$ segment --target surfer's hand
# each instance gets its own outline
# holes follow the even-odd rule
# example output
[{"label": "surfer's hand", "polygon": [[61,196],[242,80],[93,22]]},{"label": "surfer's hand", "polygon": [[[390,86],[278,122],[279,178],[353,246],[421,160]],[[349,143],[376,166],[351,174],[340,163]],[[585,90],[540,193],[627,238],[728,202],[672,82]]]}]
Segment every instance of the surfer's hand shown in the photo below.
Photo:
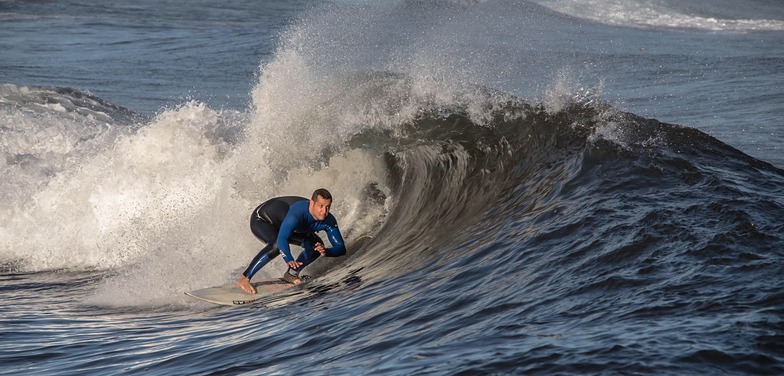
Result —
[{"label": "surfer's hand", "polygon": [[303,263],[292,260],[292,261],[287,262],[287,265],[291,268],[296,270],[297,269],[301,266],[303,265]]},{"label": "surfer's hand", "polygon": [[325,256],[326,253],[324,245],[322,243],[319,242],[315,245],[314,249],[319,252],[321,256]]}]

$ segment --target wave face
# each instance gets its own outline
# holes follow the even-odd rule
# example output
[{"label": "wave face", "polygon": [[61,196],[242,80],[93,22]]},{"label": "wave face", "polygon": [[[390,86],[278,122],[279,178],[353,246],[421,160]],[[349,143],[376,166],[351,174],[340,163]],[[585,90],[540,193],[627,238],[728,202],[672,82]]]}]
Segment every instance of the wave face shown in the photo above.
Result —
[{"label": "wave face", "polygon": [[[698,129],[642,117],[605,101],[601,86],[585,89],[560,76],[570,66],[598,53],[588,48],[575,53],[551,41],[597,25],[576,24],[553,5],[511,1],[470,7],[460,2],[412,3],[379,6],[326,4],[307,11],[284,31],[272,58],[261,65],[247,108],[217,110],[195,99],[148,117],[77,89],[9,84],[0,87],[0,247],[1,313],[5,341],[19,345],[0,359],[7,369],[43,373],[170,373],[545,374],[626,373],[643,374],[784,373],[781,277],[784,247],[784,170],[740,151]],[[262,200],[279,195],[306,195],[324,185],[336,196],[333,211],[350,246],[346,258],[319,261],[308,269],[312,282],[244,309],[209,308],[184,296],[183,291],[232,282],[262,245],[248,232],[247,215]],[[620,67],[626,64],[682,63],[670,53],[633,55],[608,53]],[[646,84],[666,88],[683,78],[657,73]],[[277,259],[258,276],[275,278],[286,268]],[[563,34],[546,32],[549,24],[566,27]],[[638,76],[623,82],[638,91]],[[727,86],[720,78],[705,85]],[[498,48],[519,38],[523,44]],[[705,10],[705,18],[724,14]],[[355,245],[364,234],[373,239]]]},{"label": "wave face", "polygon": [[[395,202],[373,241],[357,252],[341,275],[352,276],[344,282],[373,281],[366,291],[348,299],[346,311],[360,312],[351,323],[334,330],[323,343],[335,345],[348,336],[356,346],[363,342],[350,334],[356,330],[368,338],[379,338],[383,347],[403,346],[424,331],[431,340],[408,355],[423,360],[415,370],[433,370],[447,362],[475,372],[567,372],[590,369],[607,371],[692,373],[723,359],[728,370],[764,372],[780,368],[770,332],[782,329],[780,324],[766,324],[780,312],[782,300],[768,284],[780,274],[781,256],[784,173],[773,166],[750,157],[697,130],[624,113],[588,99],[568,101],[558,108],[532,104],[494,92],[476,89],[472,102],[426,108],[394,130],[367,130],[351,138],[350,145],[384,152],[390,193]],[[370,94],[411,85],[411,78],[379,75],[348,86],[374,89],[350,97],[376,99]],[[373,347],[353,353],[361,359],[377,350]],[[543,358],[561,357],[542,370]],[[742,329],[744,345],[731,344]],[[492,358],[475,351],[480,347],[492,352]],[[574,355],[572,345],[583,349]]]},{"label": "wave face", "polygon": [[[780,331],[780,324],[764,324],[779,312],[782,301],[767,284],[780,274],[782,233],[781,223],[783,171],[750,157],[697,130],[658,122],[590,103],[574,102],[556,111],[508,99],[486,103],[493,107],[481,124],[472,119],[465,107],[425,112],[388,143],[396,145],[389,158],[392,192],[397,201],[380,232],[353,267],[365,268],[360,275],[377,275],[395,286],[376,293],[381,301],[400,299],[407,313],[385,311],[366,315],[353,328],[378,325],[369,335],[395,329],[397,334],[384,336],[385,341],[399,343],[421,331],[495,351],[492,361],[468,349],[433,343],[418,354],[434,363],[455,361],[476,372],[541,371],[541,359],[568,353],[571,345],[585,346],[582,351],[547,368],[547,372],[593,369],[641,372],[691,372],[724,358],[733,370],[741,371],[745,362],[760,373],[777,363],[775,353],[750,349],[770,348],[773,340],[762,327]],[[720,350],[686,344],[678,333],[684,333],[699,343],[725,343]],[[734,336],[732,327],[752,328],[739,347],[730,344]],[[532,336],[554,339],[523,344]],[[358,309],[374,312],[372,303]],[[359,139],[380,137],[362,134]],[[614,338],[601,346],[602,338]]]}]

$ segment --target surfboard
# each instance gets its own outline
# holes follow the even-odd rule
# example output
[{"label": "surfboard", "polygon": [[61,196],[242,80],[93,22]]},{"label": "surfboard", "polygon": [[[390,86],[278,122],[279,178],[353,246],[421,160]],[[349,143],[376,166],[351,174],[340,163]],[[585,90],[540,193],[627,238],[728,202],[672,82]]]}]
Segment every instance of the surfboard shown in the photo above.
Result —
[{"label": "surfboard", "polygon": [[194,298],[211,303],[222,305],[241,305],[248,304],[291,287],[296,286],[281,279],[269,279],[251,283],[257,291],[257,294],[249,294],[235,284],[212,287],[186,292],[185,294]]},{"label": "surfboard", "polygon": [[[258,292],[255,294],[249,294],[235,284],[212,287],[186,292],[185,294],[194,298],[211,303],[223,305],[241,305],[248,304],[295,286],[297,286],[281,279],[266,279],[251,283]],[[372,240],[372,237],[368,235],[362,235],[347,248],[354,250],[360,249],[367,241]],[[306,282],[309,276],[302,276],[303,282]]]}]

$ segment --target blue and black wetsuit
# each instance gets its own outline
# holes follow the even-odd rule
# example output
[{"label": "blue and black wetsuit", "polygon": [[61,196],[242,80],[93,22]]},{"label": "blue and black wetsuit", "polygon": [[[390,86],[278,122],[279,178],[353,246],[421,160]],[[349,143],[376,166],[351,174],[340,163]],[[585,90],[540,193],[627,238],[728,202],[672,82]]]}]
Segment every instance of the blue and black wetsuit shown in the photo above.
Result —
[{"label": "blue and black wetsuit", "polygon": [[321,254],[314,249],[316,243],[326,244],[315,233],[319,231],[325,231],[332,247],[325,249],[327,257],[338,257],[346,254],[346,248],[335,218],[330,212],[324,220],[318,221],[309,213],[310,201],[306,198],[294,196],[272,198],[258,206],[250,216],[250,228],[254,235],[267,244],[254,258],[243,274],[246,278],[251,279],[256,272],[282,252],[285,263],[294,260],[290,248],[290,243],[303,247],[303,251],[295,260],[304,264],[297,269],[297,273],[318,258]]}]

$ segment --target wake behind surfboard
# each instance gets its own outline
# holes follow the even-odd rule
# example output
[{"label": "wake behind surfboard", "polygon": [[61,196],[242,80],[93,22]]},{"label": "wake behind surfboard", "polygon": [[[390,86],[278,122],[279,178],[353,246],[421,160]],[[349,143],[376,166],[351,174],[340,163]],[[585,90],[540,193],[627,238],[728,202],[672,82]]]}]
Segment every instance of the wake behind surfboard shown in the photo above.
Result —
[{"label": "wake behind surfboard", "polygon": [[186,292],[185,294],[194,298],[211,303],[223,305],[239,305],[248,304],[291,287],[296,286],[281,279],[269,279],[251,283],[258,292],[254,294],[247,293],[235,284],[207,288]]}]

